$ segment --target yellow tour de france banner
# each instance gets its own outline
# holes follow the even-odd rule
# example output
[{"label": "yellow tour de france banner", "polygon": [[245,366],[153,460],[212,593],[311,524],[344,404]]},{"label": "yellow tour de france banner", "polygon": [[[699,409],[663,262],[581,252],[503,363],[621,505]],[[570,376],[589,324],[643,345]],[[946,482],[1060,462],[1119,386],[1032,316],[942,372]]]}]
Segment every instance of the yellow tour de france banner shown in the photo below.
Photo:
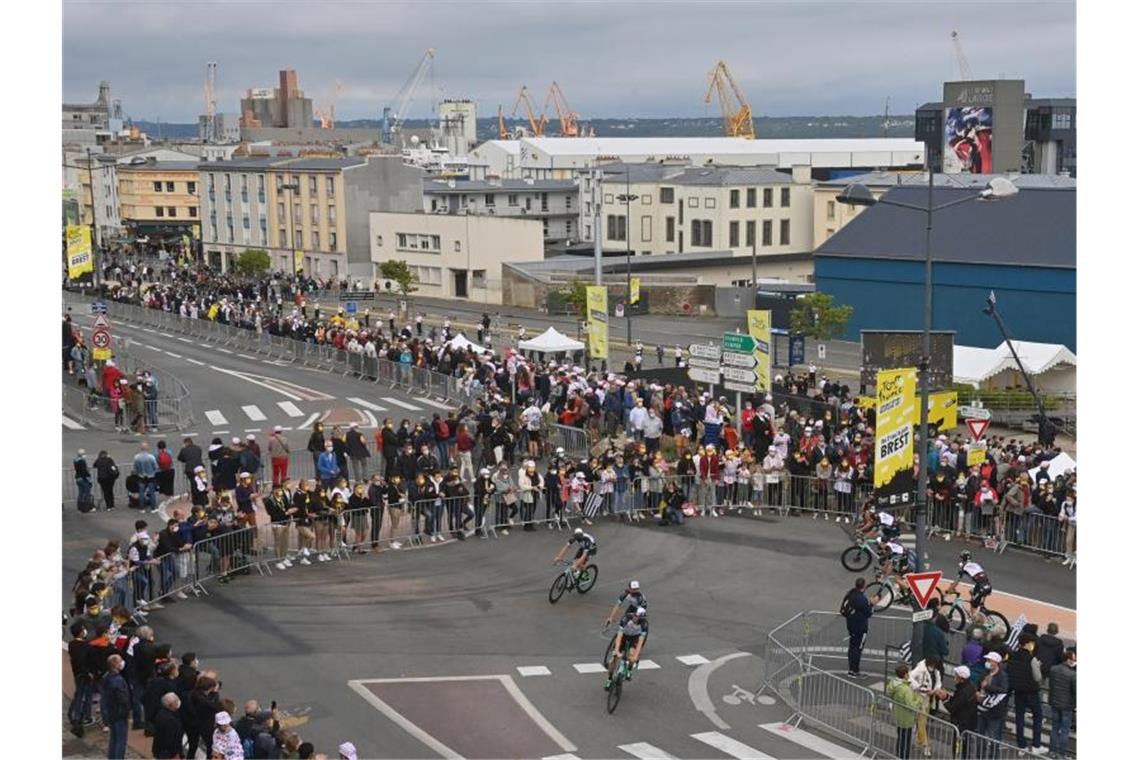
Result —
[{"label": "yellow tour de france banner", "polygon": [[986,444],[981,443],[971,445],[967,453],[967,467],[979,466],[984,462],[987,449]]},{"label": "yellow tour de france banner", "polygon": [[630,305],[637,304],[640,302],[640,277],[631,277],[630,284]]},{"label": "yellow tour de france banner", "polygon": [[747,315],[749,334],[754,340],[755,344],[753,354],[757,361],[754,369],[756,376],[756,387],[758,391],[767,391],[771,389],[771,312],[767,310],[748,310]]},{"label": "yellow tour de france banner", "polygon": [[915,394],[917,370],[913,368],[879,370],[877,378],[877,391],[874,481],[877,504],[882,507],[911,503],[915,484],[913,470],[914,442],[914,421],[917,409]]},{"label": "yellow tour de france banner", "polygon": [[84,274],[94,272],[94,266],[91,243],[90,228],[85,225],[68,225],[66,229],[68,272],[68,277],[72,280],[79,278]]},{"label": "yellow tour de france banner", "polygon": [[295,273],[303,268],[303,262],[304,258],[302,250],[294,250],[294,273]]},{"label": "yellow tour de france banner", "polygon": [[608,310],[607,291],[604,286],[586,286],[588,331],[590,344],[590,358],[608,360]]}]

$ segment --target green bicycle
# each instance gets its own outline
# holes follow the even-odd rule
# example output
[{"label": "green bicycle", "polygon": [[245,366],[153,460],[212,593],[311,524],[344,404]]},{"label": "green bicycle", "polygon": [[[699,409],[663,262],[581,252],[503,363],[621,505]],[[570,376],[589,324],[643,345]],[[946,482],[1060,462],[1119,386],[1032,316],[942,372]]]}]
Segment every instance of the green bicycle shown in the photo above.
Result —
[{"label": "green bicycle", "polygon": [[[892,605],[911,606],[915,600],[908,584],[896,584],[894,575],[885,577],[881,569],[876,569],[876,580],[865,587],[865,594],[876,613],[889,609]],[[931,599],[937,599],[939,609],[943,603],[941,593],[935,588],[932,592]]]},{"label": "green bicycle", "polygon": [[857,532],[854,536],[855,544],[842,552],[841,557],[841,562],[845,569],[851,572],[860,572],[866,570],[872,563],[878,555],[878,545],[876,540],[867,538]]},{"label": "green bicycle", "polygon": [[628,652],[622,652],[618,666],[611,679],[609,684],[606,688],[607,694],[606,708],[608,713],[612,714],[615,710],[620,700],[624,681],[630,680],[633,670],[635,666],[628,661]]},{"label": "green bicycle", "polygon": [[[956,590],[947,590],[943,596],[940,608],[947,605],[949,609],[942,612],[948,619],[953,629],[957,631],[963,631],[969,621],[975,618],[968,601],[962,599],[961,593]],[[979,609],[982,619],[982,624],[988,633],[998,633],[1004,641],[1009,636],[1010,626],[1007,618],[1001,613],[987,608],[983,603]],[[954,597],[952,601],[948,600],[950,596]]]},{"label": "green bicycle", "polygon": [[580,574],[576,574],[571,567],[571,562],[563,560],[562,564],[567,566],[556,578],[552,584],[548,596],[549,602],[554,605],[567,590],[576,589],[582,594],[587,593],[596,583],[599,568],[594,564],[589,564]]}]

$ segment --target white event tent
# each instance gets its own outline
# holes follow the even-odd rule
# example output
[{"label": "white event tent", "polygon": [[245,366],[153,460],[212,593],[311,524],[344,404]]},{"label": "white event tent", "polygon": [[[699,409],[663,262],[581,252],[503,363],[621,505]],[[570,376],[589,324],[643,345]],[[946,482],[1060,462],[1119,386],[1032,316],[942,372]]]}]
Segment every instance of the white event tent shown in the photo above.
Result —
[{"label": "white event tent", "polygon": [[[1024,382],[1008,345],[1004,342],[993,349],[965,346],[954,346],[954,382],[968,384],[980,389],[992,390],[1023,386]],[[1074,394],[1076,390],[1076,355],[1063,345],[1017,341],[1013,341],[1013,345],[1027,373],[1033,376],[1035,388],[1044,393],[1061,394]]]},{"label": "white event tent", "polygon": [[569,352],[579,351],[585,349],[585,343],[572,339],[558,331],[553,327],[549,327],[544,333],[532,339],[521,341],[518,346],[522,350],[550,353]]}]

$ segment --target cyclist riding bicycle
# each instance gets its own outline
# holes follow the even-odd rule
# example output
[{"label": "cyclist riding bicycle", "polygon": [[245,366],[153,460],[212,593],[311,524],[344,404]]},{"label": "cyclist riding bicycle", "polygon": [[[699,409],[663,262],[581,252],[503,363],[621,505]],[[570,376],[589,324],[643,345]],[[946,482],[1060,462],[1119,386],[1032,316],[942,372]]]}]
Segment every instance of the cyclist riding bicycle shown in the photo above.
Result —
[{"label": "cyclist riding bicycle", "polygon": [[958,568],[958,575],[950,591],[955,591],[964,576],[968,576],[974,584],[971,593],[970,605],[973,612],[977,613],[988,595],[992,593],[992,586],[984,569],[979,563],[973,561],[970,551],[961,551]]},{"label": "cyclist riding bicycle", "polygon": [[625,614],[634,613],[639,608],[647,608],[648,604],[645,596],[640,589],[640,583],[636,580],[631,580],[625,590],[621,593],[606,620],[605,625],[610,625],[617,616],[622,605],[628,605]]},{"label": "cyclist riding bicycle", "polygon": [[904,575],[917,571],[917,556],[915,552],[905,547],[895,539],[886,541],[880,539],[879,547],[880,561],[880,568],[884,575],[892,576],[900,586],[905,587]]},{"label": "cyclist riding bicycle", "polygon": [[610,688],[620,658],[627,653],[631,668],[627,678],[632,681],[632,673],[636,668],[648,631],[648,623],[645,607],[639,607],[634,612],[625,614],[620,622],[614,646],[613,655],[608,666],[608,675],[605,685],[606,690]]},{"label": "cyclist riding bicycle", "polygon": [[887,541],[896,539],[902,534],[899,522],[895,516],[886,511],[874,512],[873,503],[869,500],[864,506],[859,532],[867,539],[880,538]]},{"label": "cyclist riding bicycle", "polygon": [[560,562],[572,544],[578,544],[577,552],[572,566],[578,579],[582,578],[588,559],[596,554],[598,548],[598,544],[595,538],[580,528],[576,528],[570,540],[562,548],[554,559],[554,563]]}]

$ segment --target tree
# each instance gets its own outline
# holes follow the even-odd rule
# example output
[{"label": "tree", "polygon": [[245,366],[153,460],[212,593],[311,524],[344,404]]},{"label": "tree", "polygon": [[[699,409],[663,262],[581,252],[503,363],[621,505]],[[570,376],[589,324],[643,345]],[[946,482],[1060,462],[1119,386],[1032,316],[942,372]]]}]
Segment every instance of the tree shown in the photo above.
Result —
[{"label": "tree", "polygon": [[559,291],[566,303],[575,307],[579,316],[584,319],[587,317],[587,284],[583,281],[577,278],[572,278],[565,287]]},{"label": "tree", "polygon": [[790,314],[790,324],[791,332],[822,341],[832,340],[842,334],[854,311],[850,305],[833,305],[833,296],[819,292],[805,295],[800,298]]},{"label": "tree", "polygon": [[401,295],[406,296],[419,290],[414,284],[418,282],[418,276],[411,270],[406,261],[402,260],[389,260],[382,263],[380,267],[380,272],[383,277],[396,283]]},{"label": "tree", "polygon": [[252,277],[258,276],[268,271],[271,265],[271,260],[269,255],[266,251],[258,249],[246,249],[239,254],[234,264],[234,270],[239,274]]}]

